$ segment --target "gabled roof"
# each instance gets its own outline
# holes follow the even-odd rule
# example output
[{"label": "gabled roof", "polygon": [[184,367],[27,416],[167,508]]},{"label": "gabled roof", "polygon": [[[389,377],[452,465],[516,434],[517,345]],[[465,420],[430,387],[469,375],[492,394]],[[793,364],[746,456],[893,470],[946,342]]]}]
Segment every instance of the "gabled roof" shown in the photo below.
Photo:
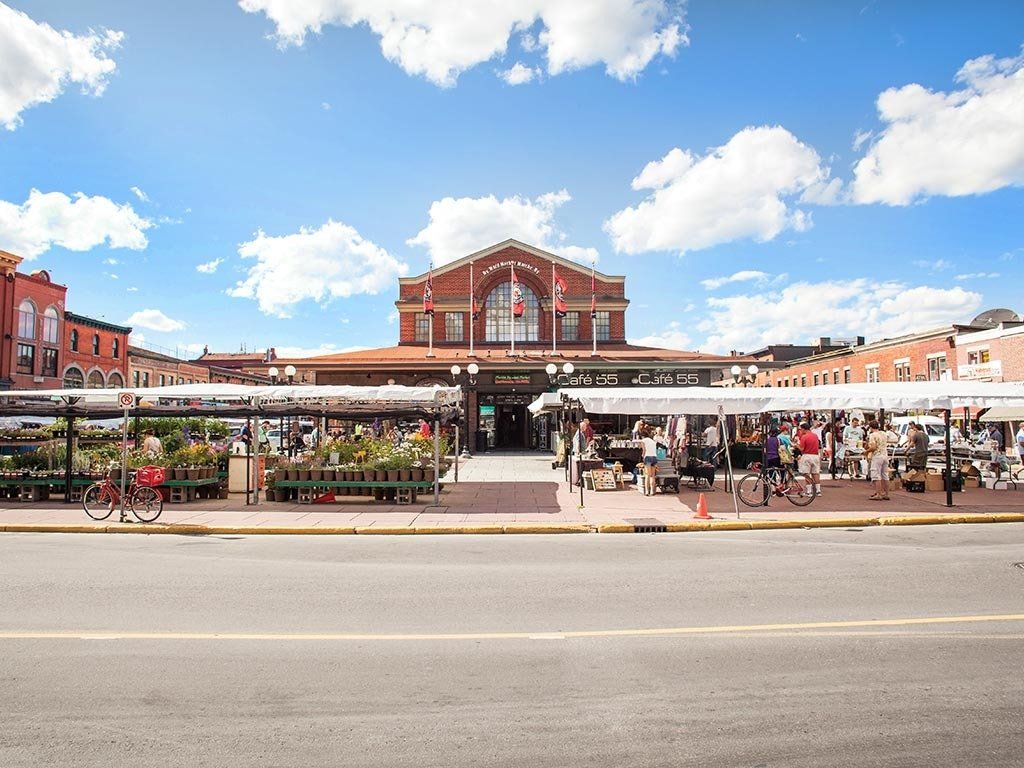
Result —
[{"label": "gabled roof", "polygon": [[[591,270],[587,266],[564,258],[555,254],[511,238],[433,269],[433,275],[438,276],[469,263],[492,255],[510,247],[516,248],[542,259],[553,262],[565,268],[585,273],[589,276]],[[595,271],[596,278],[606,282],[624,282],[625,277],[605,274],[599,271]],[[428,273],[423,273],[417,276],[399,278],[399,284],[416,284],[426,279]]]}]

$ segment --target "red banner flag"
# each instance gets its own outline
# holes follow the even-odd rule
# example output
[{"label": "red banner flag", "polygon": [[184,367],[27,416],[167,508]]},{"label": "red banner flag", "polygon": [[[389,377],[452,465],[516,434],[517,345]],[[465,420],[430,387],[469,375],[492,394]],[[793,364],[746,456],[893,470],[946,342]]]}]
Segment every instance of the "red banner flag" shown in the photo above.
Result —
[{"label": "red banner flag", "polygon": [[480,315],[482,310],[482,306],[478,304],[477,297],[473,295],[472,300],[472,307],[471,312],[473,320],[477,320]]},{"label": "red banner flag", "polygon": [[596,318],[597,311],[596,304],[596,285],[595,274],[592,266],[592,291],[591,314],[591,319]]},{"label": "red banner flag", "polygon": [[525,310],[525,299],[522,287],[517,278],[513,266],[511,269],[511,298],[513,317],[522,317]]},{"label": "red banner flag", "polygon": [[554,274],[554,292],[555,296],[554,303],[555,315],[559,318],[564,318],[567,314],[568,310],[565,295],[568,287],[566,280],[556,272]]},{"label": "red banner flag", "polygon": [[434,312],[434,305],[432,285],[432,266],[428,272],[428,278],[424,288],[423,299],[423,312],[427,315],[433,316]]}]

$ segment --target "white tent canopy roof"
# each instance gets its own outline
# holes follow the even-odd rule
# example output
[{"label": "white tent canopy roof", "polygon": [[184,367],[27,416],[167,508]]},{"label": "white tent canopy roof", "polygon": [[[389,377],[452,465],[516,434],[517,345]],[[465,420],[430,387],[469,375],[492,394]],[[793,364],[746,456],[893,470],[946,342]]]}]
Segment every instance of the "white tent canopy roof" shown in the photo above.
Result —
[{"label": "white tent canopy roof", "polygon": [[722,413],[729,415],[807,410],[850,410],[856,408],[876,411],[880,409],[899,412],[992,407],[1024,407],[1024,385],[1017,383],[984,383],[953,381],[934,382],[881,383],[772,388],[761,387],[741,388],[697,387],[672,388],[650,387],[616,388],[560,388],[557,393],[578,402],[586,412],[594,414],[653,415],[711,415]]},{"label": "white tent canopy roof", "polygon": [[555,392],[544,392],[535,400],[527,406],[529,411],[535,416],[541,413],[559,411],[562,407],[562,400],[560,394]]},{"label": "white tent canopy roof", "polygon": [[993,407],[979,417],[979,421],[986,422],[997,422],[1024,421],[1024,407]]}]

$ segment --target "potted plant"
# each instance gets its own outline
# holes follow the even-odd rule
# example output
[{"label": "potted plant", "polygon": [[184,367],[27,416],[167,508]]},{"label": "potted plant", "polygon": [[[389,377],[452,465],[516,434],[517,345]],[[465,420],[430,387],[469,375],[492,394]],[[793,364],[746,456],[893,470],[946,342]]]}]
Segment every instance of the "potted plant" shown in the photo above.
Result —
[{"label": "potted plant", "polygon": [[296,467],[297,475],[296,479],[302,481],[309,481],[311,478],[311,473],[309,461],[301,461],[296,463]]},{"label": "potted plant", "polygon": [[311,481],[321,481],[323,478],[323,467],[319,458],[314,458],[310,465],[309,473]]},{"label": "potted plant", "polygon": [[277,493],[275,489],[276,481],[275,475],[271,474],[265,478],[265,497],[267,501],[277,501]]}]

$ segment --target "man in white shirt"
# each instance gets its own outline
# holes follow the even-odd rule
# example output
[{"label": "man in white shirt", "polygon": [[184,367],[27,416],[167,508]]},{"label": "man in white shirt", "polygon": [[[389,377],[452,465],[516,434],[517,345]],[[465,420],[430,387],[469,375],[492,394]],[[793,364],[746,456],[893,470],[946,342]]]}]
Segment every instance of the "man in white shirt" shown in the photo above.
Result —
[{"label": "man in white shirt", "polygon": [[1021,423],[1015,437],[1019,456],[1024,460],[1024,422]]},{"label": "man in white shirt", "polygon": [[704,442],[703,456],[704,460],[713,463],[717,465],[716,457],[720,444],[720,434],[717,419],[713,424],[706,428],[703,433],[703,444]]}]

